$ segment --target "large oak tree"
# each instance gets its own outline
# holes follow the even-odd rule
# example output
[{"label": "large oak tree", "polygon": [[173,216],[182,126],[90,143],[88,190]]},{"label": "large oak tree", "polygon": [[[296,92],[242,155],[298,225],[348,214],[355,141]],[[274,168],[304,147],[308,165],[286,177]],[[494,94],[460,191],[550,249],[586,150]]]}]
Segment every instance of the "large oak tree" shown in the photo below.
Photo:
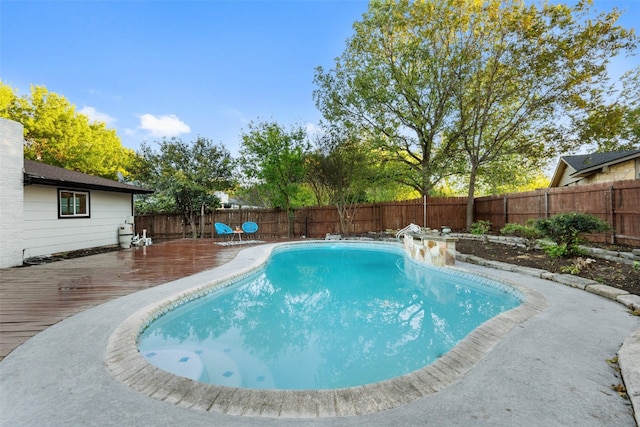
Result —
[{"label": "large oak tree", "polygon": [[74,105],[61,95],[49,91],[43,86],[32,86],[30,96],[18,96],[17,91],[0,81],[0,116],[21,123],[24,127],[24,154],[26,158],[41,161],[51,165],[116,180],[119,172],[126,175],[135,157],[135,152],[122,146],[121,142],[114,129],[109,129],[104,122],[91,122],[87,116],[77,112]]},{"label": "large oak tree", "polygon": [[588,2],[579,2],[573,7],[548,4],[537,5],[518,0],[465,0],[372,1],[366,14],[354,26],[355,32],[332,70],[316,69],[314,98],[326,120],[366,131],[402,172],[397,175],[400,181],[427,195],[439,180],[447,175],[463,173],[469,178],[468,224],[473,220],[473,199],[476,177],[479,172],[516,155],[535,162],[553,154],[556,148],[567,149],[565,142],[574,142],[559,124],[561,115],[585,106],[602,89],[601,82],[605,80],[607,60],[621,51],[635,48],[633,34],[615,24],[620,14],[616,11],[593,17]]}]

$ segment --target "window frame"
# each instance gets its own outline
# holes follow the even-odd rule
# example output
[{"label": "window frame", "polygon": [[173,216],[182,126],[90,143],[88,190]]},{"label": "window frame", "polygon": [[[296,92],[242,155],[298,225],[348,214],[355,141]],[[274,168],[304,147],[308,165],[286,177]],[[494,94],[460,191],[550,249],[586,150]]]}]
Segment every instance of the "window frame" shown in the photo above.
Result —
[{"label": "window frame", "polygon": [[[81,190],[62,188],[58,188],[57,192],[58,210],[58,219],[86,218],[90,218],[91,214],[90,191],[86,190]],[[63,214],[62,210],[63,206],[62,199],[62,193],[71,193],[74,201],[74,213],[70,214]],[[76,213],[77,207],[75,202],[78,196],[86,196],[86,213]]]}]

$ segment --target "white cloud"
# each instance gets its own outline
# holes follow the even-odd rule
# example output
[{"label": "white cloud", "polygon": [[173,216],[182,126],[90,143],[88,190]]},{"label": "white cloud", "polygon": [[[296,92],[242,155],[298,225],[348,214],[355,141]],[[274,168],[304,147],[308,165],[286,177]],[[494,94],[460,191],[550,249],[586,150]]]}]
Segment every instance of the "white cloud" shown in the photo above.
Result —
[{"label": "white cloud", "polygon": [[174,115],[169,115],[155,116],[151,114],[143,114],[140,118],[140,128],[149,132],[150,136],[155,137],[172,137],[191,132],[191,128],[184,122]]},{"label": "white cloud", "polygon": [[84,106],[82,109],[78,111],[79,113],[87,116],[91,121],[98,122],[102,122],[108,125],[113,125],[116,121],[116,119],[108,115],[108,114],[97,111],[94,107]]}]

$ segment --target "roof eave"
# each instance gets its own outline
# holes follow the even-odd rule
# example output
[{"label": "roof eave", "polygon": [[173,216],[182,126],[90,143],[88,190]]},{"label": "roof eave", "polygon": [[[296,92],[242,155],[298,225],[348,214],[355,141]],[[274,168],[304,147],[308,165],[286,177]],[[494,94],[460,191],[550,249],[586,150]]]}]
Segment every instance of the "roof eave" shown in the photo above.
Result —
[{"label": "roof eave", "polygon": [[568,165],[565,160],[561,157],[552,176],[551,183],[550,181],[549,188],[557,187],[561,179],[562,175],[568,166]]},{"label": "roof eave", "polygon": [[583,169],[577,170],[569,176],[576,177],[582,177],[590,175],[596,173],[602,169],[606,167],[614,165],[635,159],[640,157],[640,153],[636,153],[631,155],[613,160],[608,162],[602,163],[588,167]]},{"label": "roof eave", "polygon": [[151,194],[155,191],[138,187],[124,188],[120,187],[104,186],[96,184],[81,183],[69,181],[50,179],[40,176],[25,174],[24,184],[29,185],[36,184],[52,186],[65,186],[70,188],[74,188],[96,190],[134,194]]}]

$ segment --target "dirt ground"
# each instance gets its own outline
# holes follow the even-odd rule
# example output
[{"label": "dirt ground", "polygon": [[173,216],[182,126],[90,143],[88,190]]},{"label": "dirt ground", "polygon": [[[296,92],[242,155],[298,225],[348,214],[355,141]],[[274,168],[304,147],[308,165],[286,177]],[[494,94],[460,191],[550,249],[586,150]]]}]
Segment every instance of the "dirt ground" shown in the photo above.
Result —
[{"label": "dirt ground", "polygon": [[[542,269],[556,273],[572,274],[593,280],[606,285],[625,290],[636,295],[640,295],[640,267],[606,260],[587,255],[576,258],[560,259],[551,257],[541,250],[535,250],[528,252],[523,248],[512,245],[472,240],[460,239],[456,244],[456,250],[462,253],[477,256],[489,260],[501,261],[512,264]],[[618,247],[614,248],[602,245],[594,245],[605,249],[631,252],[632,248]]]}]

